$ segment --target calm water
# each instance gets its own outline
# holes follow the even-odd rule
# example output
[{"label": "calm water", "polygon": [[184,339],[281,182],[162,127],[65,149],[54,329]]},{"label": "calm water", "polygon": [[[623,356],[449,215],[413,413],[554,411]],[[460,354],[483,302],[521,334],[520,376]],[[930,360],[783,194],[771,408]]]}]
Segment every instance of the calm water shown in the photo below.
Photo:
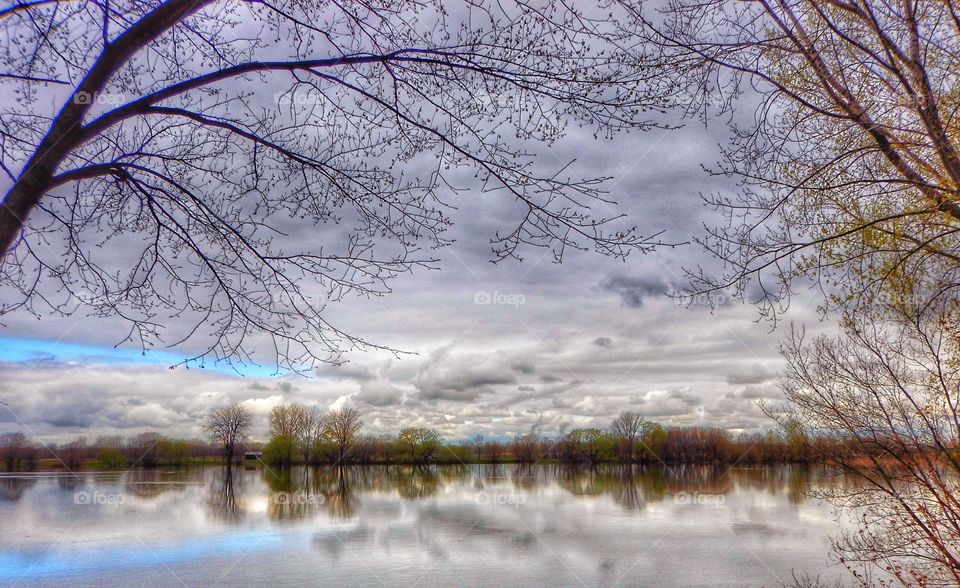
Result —
[{"label": "calm water", "polygon": [[696,585],[774,586],[789,580],[792,569],[828,578],[841,575],[841,569],[828,566],[829,536],[840,529],[830,507],[805,497],[805,490],[840,481],[821,470],[793,467],[723,469],[712,467],[576,470],[551,466],[473,466],[432,468],[374,467],[341,470],[296,468],[285,473],[259,469],[198,468],[186,471],[135,471],[123,474],[0,476],[0,585],[168,585],[495,586],[673,586]]}]

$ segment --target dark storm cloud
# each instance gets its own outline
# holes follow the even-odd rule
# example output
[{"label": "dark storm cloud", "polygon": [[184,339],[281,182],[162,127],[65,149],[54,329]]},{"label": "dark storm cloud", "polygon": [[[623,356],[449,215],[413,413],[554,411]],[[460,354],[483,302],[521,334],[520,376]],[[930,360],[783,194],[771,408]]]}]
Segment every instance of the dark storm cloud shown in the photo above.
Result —
[{"label": "dark storm cloud", "polygon": [[613,275],[603,280],[600,284],[600,288],[604,291],[618,294],[626,307],[633,308],[643,308],[645,298],[652,296],[662,296],[669,292],[669,286],[660,278],[656,276],[641,276]]},{"label": "dark storm cloud", "polygon": [[612,347],[613,343],[612,339],[608,337],[598,337],[592,341],[592,344],[601,347]]}]

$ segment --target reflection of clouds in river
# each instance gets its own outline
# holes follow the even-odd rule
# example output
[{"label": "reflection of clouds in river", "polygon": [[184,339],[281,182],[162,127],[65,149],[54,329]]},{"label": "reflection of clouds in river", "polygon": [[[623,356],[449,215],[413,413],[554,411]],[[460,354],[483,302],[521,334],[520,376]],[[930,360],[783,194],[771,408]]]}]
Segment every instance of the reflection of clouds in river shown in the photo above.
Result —
[{"label": "reflection of clouds in river", "polygon": [[[0,500],[0,515],[15,526],[0,538],[0,572],[9,580],[30,567],[49,574],[78,573],[93,582],[100,576],[140,574],[145,566],[168,565],[199,582],[214,582],[226,569],[250,582],[273,569],[282,578],[311,578],[318,565],[330,572],[329,581],[356,585],[385,577],[387,585],[418,582],[428,573],[439,583],[482,584],[493,574],[514,584],[610,584],[667,583],[735,581],[744,566],[757,569],[758,583],[774,583],[794,568],[820,572],[828,549],[827,534],[837,529],[825,508],[797,493],[812,484],[834,483],[818,471],[792,467],[727,469],[709,466],[575,469],[562,467],[501,465],[460,467],[293,468],[288,470],[201,468],[175,474],[157,470],[107,476],[82,475],[82,480],[63,485],[62,478],[39,479],[28,484],[0,479],[0,490],[18,499]],[[76,491],[123,495],[122,505],[74,505]],[[680,558],[700,562],[694,567],[678,565]],[[40,557],[52,544],[57,546],[50,558]],[[58,545],[68,527],[71,542]],[[764,560],[769,570],[757,568],[756,556]]]}]

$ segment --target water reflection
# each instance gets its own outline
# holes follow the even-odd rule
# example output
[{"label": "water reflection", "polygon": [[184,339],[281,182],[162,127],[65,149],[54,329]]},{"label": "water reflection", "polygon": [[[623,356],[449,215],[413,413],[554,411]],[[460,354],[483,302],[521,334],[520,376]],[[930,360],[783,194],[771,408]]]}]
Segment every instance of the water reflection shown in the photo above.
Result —
[{"label": "water reflection", "polygon": [[235,522],[242,518],[244,507],[243,501],[238,502],[235,480],[239,480],[242,485],[243,475],[234,476],[235,468],[229,467],[215,469],[215,474],[209,485],[210,489],[208,493],[209,497],[208,504],[213,518],[228,522]]},{"label": "water reflection", "polygon": [[[443,579],[433,583],[485,584],[494,568],[516,583],[605,584],[685,584],[694,574],[706,583],[722,577],[734,582],[748,566],[769,586],[788,578],[791,569],[822,574],[829,548],[828,535],[837,529],[827,508],[805,498],[811,489],[849,483],[828,470],[804,467],[738,468],[704,465],[665,467],[620,466],[498,465],[486,466],[359,466],[316,468],[216,467],[70,476],[0,477],[0,585],[29,573],[31,580],[68,574],[89,583],[166,566],[201,583],[216,582],[224,569],[245,574],[242,584],[270,570],[279,575],[259,580],[307,580],[317,564],[344,574],[330,583],[403,585],[418,581],[420,576],[399,574],[399,562],[413,562]],[[702,570],[679,564],[680,558],[701,558]],[[728,552],[733,543],[742,551]]]},{"label": "water reflection", "polygon": [[[210,468],[193,473],[212,475],[209,506],[217,518],[239,520],[244,511],[242,500],[238,503],[236,486],[248,481],[262,484],[268,490],[266,513],[274,520],[302,519],[324,514],[336,519],[348,520],[355,516],[362,494],[394,492],[398,498],[409,500],[424,500],[451,486],[463,487],[481,493],[491,488],[508,487],[519,492],[532,493],[548,488],[558,488],[575,497],[608,497],[625,511],[638,511],[658,502],[684,495],[724,496],[734,491],[756,491],[783,496],[792,504],[803,504],[812,485],[850,483],[837,473],[821,468],[793,465],[770,468],[730,468],[720,465],[681,465],[673,467],[631,466],[596,467],[559,465],[497,464],[482,466],[347,466],[321,468],[304,467],[244,469]],[[147,490],[128,482],[140,494],[145,496],[182,487],[156,482]],[[139,474],[146,479],[163,477],[163,472]]]},{"label": "water reflection", "polygon": [[0,478],[0,500],[6,500],[15,501],[21,499],[26,490],[36,484],[36,479],[31,477],[11,477],[7,478]]}]

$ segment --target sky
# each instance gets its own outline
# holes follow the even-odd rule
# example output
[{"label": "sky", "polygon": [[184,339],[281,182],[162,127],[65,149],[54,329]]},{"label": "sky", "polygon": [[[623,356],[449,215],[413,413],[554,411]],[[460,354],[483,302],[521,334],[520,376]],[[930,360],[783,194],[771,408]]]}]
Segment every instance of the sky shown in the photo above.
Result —
[{"label": "sky", "polygon": [[[172,436],[200,436],[202,419],[211,408],[242,400],[256,415],[255,437],[264,435],[269,409],[281,403],[300,402],[328,407],[353,406],[361,410],[368,432],[389,434],[405,426],[435,426],[447,439],[468,439],[477,434],[505,438],[535,428],[549,436],[580,426],[606,426],[621,410],[633,410],[669,426],[709,425],[754,432],[771,427],[759,406],[760,400],[778,401],[776,375],[782,364],[776,347],[786,328],[759,321],[755,307],[732,300],[720,300],[716,309],[682,303],[669,294],[683,283],[683,268],[702,264],[719,269],[710,256],[691,244],[619,261],[589,253],[575,253],[557,265],[548,253],[531,252],[523,262],[491,263],[490,239],[499,223],[509,221],[509,213],[488,205],[480,195],[467,194],[453,216],[455,243],[440,252],[440,271],[421,270],[396,279],[386,297],[346,299],[329,307],[331,321],[352,333],[402,351],[399,356],[383,352],[351,352],[343,366],[324,366],[308,376],[278,373],[269,366],[170,368],[184,358],[184,349],[143,351],[132,345],[113,346],[122,339],[123,325],[109,318],[81,317],[38,319],[25,315],[7,315],[0,333],[0,401],[0,431],[24,431],[39,439],[58,443],[75,437],[155,431]],[[605,141],[571,135],[551,155],[561,159],[587,153],[576,162],[591,174],[614,176],[608,187],[621,209],[646,232],[663,231],[665,241],[687,242],[712,219],[699,194],[728,188],[700,167],[716,159],[724,130],[692,125],[680,130],[637,133]],[[820,329],[815,309],[801,297],[794,301],[787,320]]]},{"label": "sky", "polygon": [[[434,426],[448,439],[507,438],[533,429],[550,436],[581,426],[607,426],[620,411],[633,410],[668,426],[711,425],[738,431],[760,431],[772,426],[759,404],[780,399],[775,377],[782,365],[776,345],[791,321],[814,331],[823,328],[813,301],[801,293],[775,331],[752,306],[719,296],[713,309],[676,300],[670,293],[684,285],[684,268],[721,269],[711,255],[692,243],[629,256],[625,261],[574,251],[557,265],[549,251],[525,250],[523,262],[508,260],[493,265],[490,241],[498,229],[515,225],[517,208],[476,189],[457,196],[450,235],[455,243],[439,251],[439,271],[420,269],[391,281],[392,292],[382,297],[345,299],[327,307],[327,318],[344,331],[402,352],[358,351],[347,353],[344,366],[322,366],[309,375],[278,373],[270,366],[174,366],[196,351],[185,346],[144,352],[136,345],[124,344],[125,324],[110,317],[37,318],[17,311],[0,317],[0,402],[0,432],[21,431],[46,442],[66,442],[79,435],[134,434],[150,430],[177,437],[202,436],[201,424],[211,408],[245,401],[257,415],[253,438],[264,438],[269,409],[281,403],[300,402],[328,408],[349,405],[361,410],[368,433],[391,433],[405,426]],[[720,159],[719,145],[727,141],[727,127],[689,121],[680,129],[625,133],[606,140],[578,130],[537,154],[537,159],[558,168],[575,159],[572,170],[589,177],[612,176],[605,187],[617,204],[609,212],[622,212],[647,235],[662,231],[664,242],[687,243],[719,218],[702,204],[701,195],[733,190],[732,183],[703,169]],[[308,232],[291,239],[311,239]]]}]

